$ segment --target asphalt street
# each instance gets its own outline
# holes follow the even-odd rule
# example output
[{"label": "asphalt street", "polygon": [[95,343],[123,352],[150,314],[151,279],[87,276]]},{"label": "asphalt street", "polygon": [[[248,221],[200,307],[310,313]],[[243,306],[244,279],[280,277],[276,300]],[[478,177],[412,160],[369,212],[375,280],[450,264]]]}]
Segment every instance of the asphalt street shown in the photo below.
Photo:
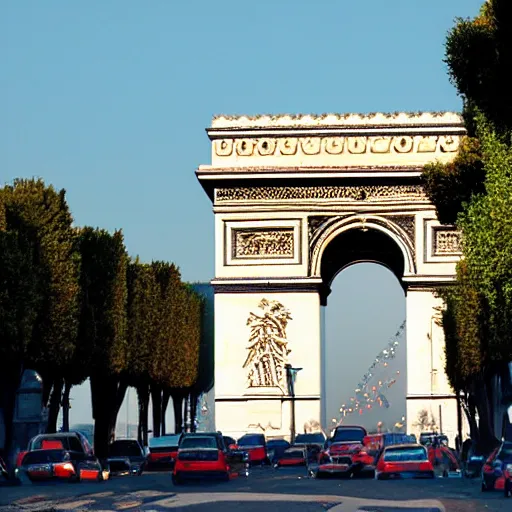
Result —
[{"label": "asphalt street", "polygon": [[53,484],[24,485],[16,487],[0,487],[0,512],[17,511],[37,512],[62,510],[99,511],[137,511],[154,512],[181,510],[189,512],[260,512],[318,512],[328,510],[335,512],[502,512],[512,511],[512,499],[505,499],[502,492],[482,493],[478,481],[459,479],[411,480],[402,481],[348,480],[331,479],[318,480],[307,477],[305,470],[297,469],[276,470],[269,468],[255,468],[248,478],[238,478],[226,483],[206,482],[191,482],[177,487],[173,486],[169,472],[147,473],[139,477],[119,477],[103,483]]}]

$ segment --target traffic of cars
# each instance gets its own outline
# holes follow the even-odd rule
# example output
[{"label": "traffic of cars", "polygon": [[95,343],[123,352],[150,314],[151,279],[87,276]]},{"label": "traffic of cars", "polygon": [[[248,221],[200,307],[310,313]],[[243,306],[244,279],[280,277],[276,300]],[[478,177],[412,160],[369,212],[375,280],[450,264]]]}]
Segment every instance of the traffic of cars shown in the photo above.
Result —
[{"label": "traffic of cars", "polygon": [[[262,433],[248,433],[237,440],[218,432],[185,433],[177,435],[166,435],[151,440],[146,450],[135,439],[119,439],[110,444],[108,457],[101,461],[95,456],[93,448],[84,433],[76,432],[38,435],[29,442],[27,449],[18,455],[15,473],[20,481],[64,480],[74,482],[92,481],[101,482],[117,476],[140,476],[146,470],[165,469],[171,471],[173,484],[178,485],[189,479],[215,478],[226,481],[239,477],[248,477],[250,468],[256,466],[269,466],[280,472],[290,467],[304,467],[310,478],[373,478],[380,480],[414,478],[463,477],[463,471],[456,452],[449,448],[443,436],[423,436],[418,444],[415,437],[400,433],[368,434],[364,427],[357,426],[337,426],[328,438],[322,432],[297,435],[293,444],[282,438],[267,439]],[[504,440],[482,464],[481,487],[483,492],[502,491],[506,497],[512,497],[512,442]],[[2,474],[6,472],[2,464]]]}]

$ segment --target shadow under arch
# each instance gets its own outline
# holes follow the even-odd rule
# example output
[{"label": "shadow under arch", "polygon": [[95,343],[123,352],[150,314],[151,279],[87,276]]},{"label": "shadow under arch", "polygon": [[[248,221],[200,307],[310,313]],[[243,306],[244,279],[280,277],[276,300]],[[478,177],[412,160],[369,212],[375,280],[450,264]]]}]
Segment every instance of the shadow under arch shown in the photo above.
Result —
[{"label": "shadow under arch", "polygon": [[380,264],[390,270],[397,278],[404,289],[406,288],[402,279],[406,275],[414,274],[414,262],[411,247],[411,242],[400,229],[384,219],[376,218],[358,218],[342,219],[327,227],[316,238],[316,242],[313,246],[311,268],[313,275],[322,278],[321,303],[324,307],[327,303],[327,298],[331,291],[331,285],[336,276],[344,269],[355,264],[364,262]]}]

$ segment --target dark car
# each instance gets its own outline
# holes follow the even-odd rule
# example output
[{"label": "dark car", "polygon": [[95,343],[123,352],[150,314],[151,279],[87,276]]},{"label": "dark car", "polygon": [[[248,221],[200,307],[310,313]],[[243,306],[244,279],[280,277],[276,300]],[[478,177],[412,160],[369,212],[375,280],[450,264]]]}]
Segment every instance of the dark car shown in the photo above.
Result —
[{"label": "dark car", "polygon": [[228,481],[233,475],[248,475],[248,454],[239,450],[229,450],[225,445],[221,433],[196,433],[184,434],[181,439],[172,476],[173,484],[178,485],[185,479],[219,478]]},{"label": "dark car", "polygon": [[266,445],[266,440],[264,434],[246,434],[238,440],[237,445],[239,449],[247,452],[249,456],[249,460],[251,464],[263,464],[271,462],[267,459]]},{"label": "dark car", "polygon": [[495,450],[486,461],[483,467],[482,474],[482,480],[481,487],[482,491],[499,490],[504,490],[506,481],[504,473],[508,465],[512,465],[512,442],[509,441],[505,441]]},{"label": "dark car", "polygon": [[64,479],[73,481],[92,480],[101,481],[108,477],[107,472],[103,471],[102,465],[95,455],[91,446],[85,436],[77,432],[68,432],[70,433],[44,434],[36,436],[29,442],[28,450],[20,460],[20,465],[16,470],[18,475],[25,474],[32,481],[54,479]]},{"label": "dark car", "polygon": [[267,457],[269,461],[273,464],[275,464],[291,446],[289,442],[284,439],[272,439],[267,441]]},{"label": "dark car", "polygon": [[235,439],[229,436],[223,436],[224,443],[227,448],[230,449],[235,449],[237,448],[237,444]]},{"label": "dark car", "polygon": [[161,468],[171,468],[174,464],[177,454],[179,444],[182,436],[180,433],[175,435],[167,435],[151,438],[149,442],[149,452],[147,458],[148,468],[154,469]]},{"label": "dark car", "polygon": [[125,439],[127,440],[117,440],[110,444],[107,462],[108,462],[111,474],[123,475],[123,474],[140,476],[143,472],[146,464],[146,457],[143,449],[137,440]]},{"label": "dark car", "polygon": [[304,449],[306,453],[308,461],[312,462],[318,460],[319,453],[321,452],[325,444],[326,440],[326,436],[321,431],[316,433],[310,433],[300,434],[296,436],[295,441],[293,447],[300,447]]}]

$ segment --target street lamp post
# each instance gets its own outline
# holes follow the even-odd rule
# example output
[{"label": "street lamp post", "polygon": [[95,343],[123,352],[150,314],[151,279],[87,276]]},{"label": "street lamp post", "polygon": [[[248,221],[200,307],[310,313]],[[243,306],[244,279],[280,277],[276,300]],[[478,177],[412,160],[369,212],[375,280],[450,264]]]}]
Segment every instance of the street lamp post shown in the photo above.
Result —
[{"label": "street lamp post", "polygon": [[285,365],[286,372],[286,376],[288,389],[288,393],[291,399],[291,423],[290,430],[291,444],[293,444],[295,440],[296,433],[295,422],[295,392],[294,387],[295,381],[297,374],[303,368],[293,368],[290,363]]}]

